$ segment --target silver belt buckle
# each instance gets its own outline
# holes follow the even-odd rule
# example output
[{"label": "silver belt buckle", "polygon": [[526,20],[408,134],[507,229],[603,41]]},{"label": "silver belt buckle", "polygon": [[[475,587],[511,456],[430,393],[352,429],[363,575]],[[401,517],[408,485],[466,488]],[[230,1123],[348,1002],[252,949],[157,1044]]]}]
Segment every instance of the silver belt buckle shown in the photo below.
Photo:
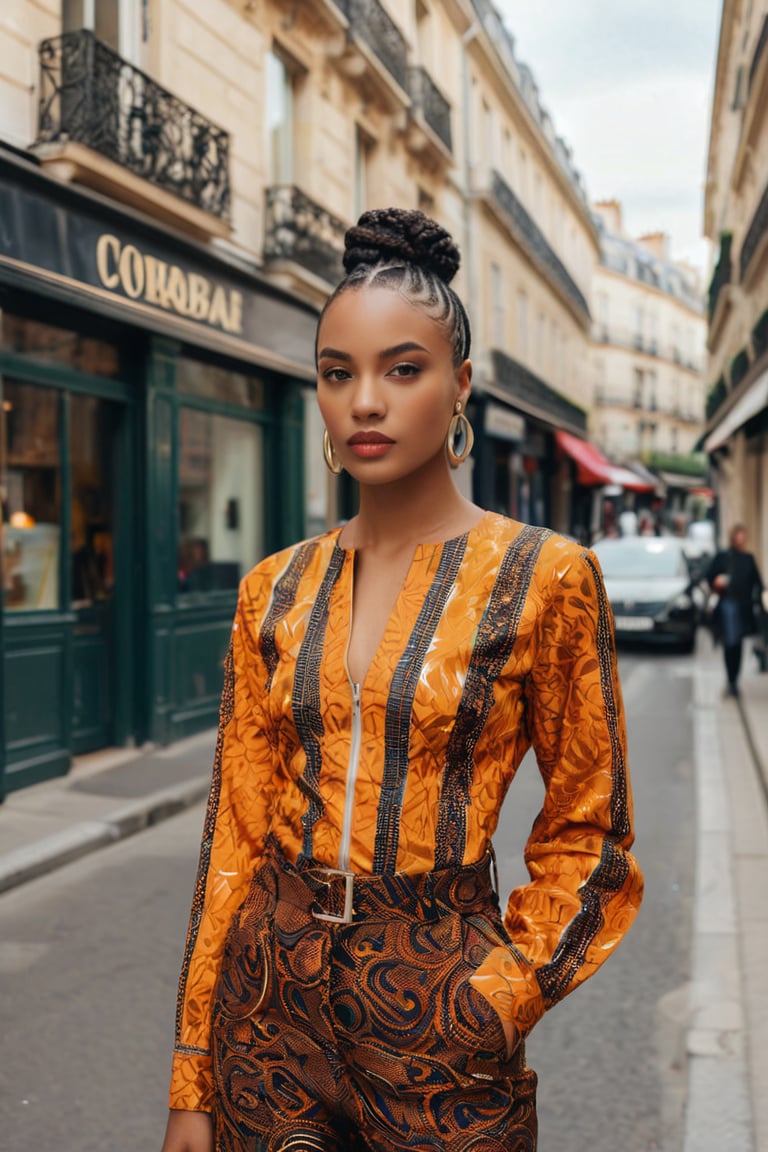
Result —
[{"label": "silver belt buckle", "polygon": [[343,876],[345,881],[344,902],[343,911],[341,915],[313,912],[314,918],[323,921],[340,924],[348,924],[352,922],[354,910],[353,901],[354,873],[340,869],[329,867],[315,869],[330,876]]}]

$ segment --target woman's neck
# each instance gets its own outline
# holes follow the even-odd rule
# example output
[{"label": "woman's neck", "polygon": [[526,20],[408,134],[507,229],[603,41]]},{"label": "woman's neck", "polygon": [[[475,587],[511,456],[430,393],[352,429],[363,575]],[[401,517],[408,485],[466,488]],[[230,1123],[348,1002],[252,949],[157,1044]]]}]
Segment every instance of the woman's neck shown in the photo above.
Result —
[{"label": "woman's neck", "polygon": [[448,473],[428,479],[414,474],[392,484],[377,486],[360,485],[360,506],[358,515],[344,531],[343,546],[394,552],[424,543],[438,542],[459,535],[473,527],[483,515],[482,510],[461,495]]}]

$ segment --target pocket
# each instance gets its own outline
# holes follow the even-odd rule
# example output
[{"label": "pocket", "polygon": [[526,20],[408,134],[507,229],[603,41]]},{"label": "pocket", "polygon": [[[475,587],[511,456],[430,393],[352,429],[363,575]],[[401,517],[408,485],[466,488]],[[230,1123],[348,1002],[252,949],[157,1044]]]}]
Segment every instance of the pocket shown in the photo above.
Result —
[{"label": "pocket", "polygon": [[212,1019],[215,1027],[226,1027],[227,1022],[258,1018],[266,1009],[270,1000],[272,974],[274,898],[270,888],[268,867],[262,864],[254,874],[247,896],[234,915],[226,936],[214,995]]},{"label": "pocket", "polygon": [[470,983],[471,975],[493,945],[453,910],[446,910],[438,919],[428,921],[406,918],[352,927],[339,936],[335,947],[331,998],[335,1033],[346,1058],[359,1074],[374,1080],[383,1078],[400,1094],[467,1085],[475,1080],[494,1080],[506,1058],[506,1039],[502,1023],[492,1006]]}]

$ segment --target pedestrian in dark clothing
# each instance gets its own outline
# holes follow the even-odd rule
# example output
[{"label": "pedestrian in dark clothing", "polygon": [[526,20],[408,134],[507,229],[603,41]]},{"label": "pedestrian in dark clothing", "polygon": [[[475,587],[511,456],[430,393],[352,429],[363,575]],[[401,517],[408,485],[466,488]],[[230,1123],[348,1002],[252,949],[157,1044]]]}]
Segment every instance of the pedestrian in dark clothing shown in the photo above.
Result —
[{"label": "pedestrian in dark clothing", "polygon": [[719,598],[715,613],[716,634],[722,639],[729,694],[738,697],[738,680],[741,667],[743,638],[756,632],[756,614],[762,610],[761,599],[763,583],[753,554],[746,550],[747,536],[745,527],[740,524],[731,529],[730,547],[717,553],[711,562],[705,577]]}]

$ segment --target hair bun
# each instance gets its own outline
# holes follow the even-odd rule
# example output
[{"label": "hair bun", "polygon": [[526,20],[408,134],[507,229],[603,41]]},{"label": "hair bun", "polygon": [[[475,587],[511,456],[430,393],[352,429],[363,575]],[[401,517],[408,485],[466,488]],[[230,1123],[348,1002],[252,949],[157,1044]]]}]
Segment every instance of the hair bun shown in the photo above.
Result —
[{"label": "hair bun", "polygon": [[448,285],[460,267],[460,254],[451,236],[443,227],[420,211],[396,208],[370,210],[362,214],[357,223],[346,232],[343,262],[347,275],[360,266],[374,266],[381,263],[401,262],[420,267],[434,274]]}]

